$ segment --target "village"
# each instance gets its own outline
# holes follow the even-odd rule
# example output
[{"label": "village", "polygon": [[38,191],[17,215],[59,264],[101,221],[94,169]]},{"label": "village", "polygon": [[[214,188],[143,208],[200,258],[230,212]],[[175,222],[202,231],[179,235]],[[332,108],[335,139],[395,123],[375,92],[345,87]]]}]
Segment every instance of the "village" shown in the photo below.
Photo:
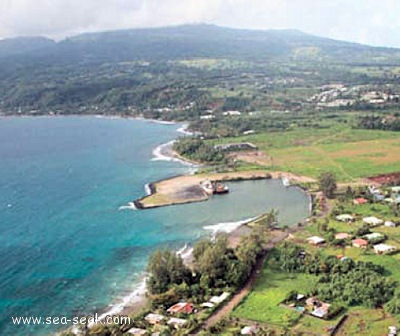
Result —
[{"label": "village", "polygon": [[[351,329],[359,310],[363,309],[370,314],[385,309],[385,318],[376,322],[379,329],[379,335],[398,336],[398,323],[395,315],[400,313],[399,309],[390,303],[398,297],[394,288],[397,270],[386,268],[398,264],[400,247],[400,219],[398,206],[400,202],[400,186],[392,186],[371,184],[367,186],[339,188],[334,198],[329,199],[320,192],[314,193],[314,212],[307,224],[299,224],[297,228],[290,229],[282,236],[284,240],[275,240],[271,249],[267,252],[265,264],[262,269],[253,269],[258,276],[261,272],[280,273],[290,277],[292,284],[286,287],[283,280],[282,289],[267,289],[272,292],[278,290],[279,296],[271,300],[264,296],[261,307],[252,302],[258,294],[257,283],[270,282],[271,278],[259,276],[255,286],[238,306],[231,306],[230,302],[238,295],[234,287],[214,289],[208,299],[200,302],[198,297],[183,295],[180,300],[170,305],[156,304],[153,309],[143,312],[126,331],[127,335],[235,335],[278,335],[284,324],[291,327],[291,333],[287,332],[283,335],[346,335],[345,330]],[[352,271],[359,272],[373,272],[371,287],[376,280],[388,286],[376,290],[389,292],[380,294],[368,304],[368,298],[349,299],[345,302],[345,296],[324,293],[325,281],[335,283],[333,272],[339,271],[346,278]],[[270,234],[275,237],[285,231],[270,225]],[[297,280],[303,272],[309,283],[305,285]],[[291,317],[283,324],[279,323],[286,315]],[[362,308],[367,303],[368,309]],[[213,316],[219,317],[215,322]],[[207,323],[213,320],[212,326]],[[255,313],[254,309],[262,309]]]}]

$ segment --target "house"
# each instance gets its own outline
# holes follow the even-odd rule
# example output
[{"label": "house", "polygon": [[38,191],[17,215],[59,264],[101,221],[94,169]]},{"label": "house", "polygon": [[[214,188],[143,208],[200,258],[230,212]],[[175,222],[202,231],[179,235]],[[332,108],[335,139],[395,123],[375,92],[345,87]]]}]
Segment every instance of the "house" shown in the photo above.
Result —
[{"label": "house", "polygon": [[312,315],[316,317],[323,318],[328,314],[330,305],[326,303],[325,302],[322,306],[315,309],[311,312],[311,316]]},{"label": "house", "polygon": [[388,336],[396,336],[397,334],[397,327],[393,326],[389,326],[388,328],[389,330],[389,332]]},{"label": "house", "polygon": [[254,326],[246,326],[241,329],[241,335],[252,335],[256,333],[257,331],[256,327]]},{"label": "house", "polygon": [[204,302],[206,303],[202,303],[201,306],[201,307],[208,308],[213,308],[214,306],[214,304],[209,302]]},{"label": "house", "polygon": [[358,205],[360,205],[368,203],[368,200],[364,198],[360,197],[361,198],[356,198],[353,200],[353,204]]},{"label": "house", "polygon": [[395,222],[391,221],[385,221],[384,224],[384,226],[389,227],[396,227],[397,225]]},{"label": "house", "polygon": [[385,244],[378,244],[373,246],[374,250],[377,254],[381,254],[390,253],[395,251],[398,249],[394,246],[393,246]]},{"label": "house", "polygon": [[339,233],[335,234],[335,239],[340,240],[344,240],[349,238],[352,236],[348,233]]},{"label": "house", "polygon": [[321,244],[325,242],[325,239],[321,237],[317,236],[314,236],[307,238],[308,243],[315,245],[317,245]]},{"label": "house", "polygon": [[364,236],[365,239],[369,241],[385,240],[385,236],[381,233],[377,232],[373,232],[373,233],[368,234]]},{"label": "house", "polygon": [[383,224],[383,220],[376,218],[378,217],[370,216],[372,217],[367,217],[363,218],[363,222],[371,226],[377,226]]},{"label": "house", "polygon": [[336,219],[339,221],[345,222],[349,222],[354,221],[354,217],[348,214],[342,214],[337,216],[336,215]]},{"label": "house", "polygon": [[178,329],[183,326],[187,323],[187,321],[186,319],[174,318],[170,318],[167,323],[168,325],[172,325],[177,329]]},{"label": "house", "polygon": [[147,330],[133,327],[133,328],[130,329],[126,332],[129,334],[137,336],[147,335],[148,334]]},{"label": "house", "polygon": [[323,302],[318,299],[314,297],[311,297],[306,300],[306,305],[309,306],[312,310],[311,315],[316,316],[314,317],[325,318],[329,311],[330,304]]},{"label": "house", "polygon": [[364,240],[366,239],[361,239],[360,238],[352,240],[352,244],[354,247],[361,248],[366,248],[368,245],[368,241]]},{"label": "house", "polygon": [[258,148],[257,146],[252,143],[248,142],[241,142],[239,143],[232,143],[217,145],[214,146],[214,149],[222,151],[232,151],[251,150],[257,150]]},{"label": "house", "polygon": [[154,313],[150,313],[146,315],[144,319],[149,323],[152,324],[159,324],[165,317],[162,315]]},{"label": "house", "polygon": [[229,111],[223,112],[224,117],[225,116],[240,116],[241,114],[241,112],[239,111],[231,110],[233,111]]},{"label": "house", "polygon": [[299,301],[305,298],[305,295],[301,294],[297,294],[296,299],[298,301]]},{"label": "house", "polygon": [[225,300],[226,300],[226,298],[231,294],[227,292],[223,292],[220,296],[213,296],[210,300],[210,302],[215,304],[219,304]]},{"label": "house", "polygon": [[167,311],[168,312],[172,314],[180,313],[184,313],[189,314],[193,312],[194,308],[193,304],[185,302],[180,302],[170,307]]},{"label": "house", "polygon": [[216,117],[213,115],[201,115],[200,118],[202,120],[208,120],[213,119]]}]

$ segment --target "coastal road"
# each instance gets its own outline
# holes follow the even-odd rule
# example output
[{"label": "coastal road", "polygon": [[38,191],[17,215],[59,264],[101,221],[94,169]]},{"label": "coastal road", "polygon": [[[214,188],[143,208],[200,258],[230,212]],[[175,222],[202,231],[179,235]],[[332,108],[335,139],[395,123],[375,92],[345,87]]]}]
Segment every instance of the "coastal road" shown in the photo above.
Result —
[{"label": "coastal road", "polygon": [[282,241],[288,237],[289,232],[279,232],[277,236],[273,238],[270,242],[266,244],[264,254],[259,259],[254,268],[251,274],[244,287],[231,298],[226,304],[209,316],[209,318],[203,322],[198,331],[193,335],[199,335],[201,331],[203,331],[207,329],[215,324],[230,313],[250,292],[256,280],[259,273],[263,266],[269,250],[273,248],[276,244]]}]

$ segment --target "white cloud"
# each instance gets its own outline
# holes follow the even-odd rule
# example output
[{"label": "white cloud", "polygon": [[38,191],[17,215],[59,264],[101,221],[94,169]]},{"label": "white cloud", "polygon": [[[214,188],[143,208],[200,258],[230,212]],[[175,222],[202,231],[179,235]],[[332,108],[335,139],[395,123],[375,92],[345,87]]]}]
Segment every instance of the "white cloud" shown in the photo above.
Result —
[{"label": "white cloud", "polygon": [[178,24],[203,22],[241,28],[258,29],[276,29],[289,28],[298,29],[317,35],[377,45],[400,46],[400,24],[396,14],[400,12],[400,1],[394,0],[283,0],[89,0],[0,0],[0,37],[24,35],[45,35],[58,38],[86,31],[98,31],[139,27],[152,27]]}]

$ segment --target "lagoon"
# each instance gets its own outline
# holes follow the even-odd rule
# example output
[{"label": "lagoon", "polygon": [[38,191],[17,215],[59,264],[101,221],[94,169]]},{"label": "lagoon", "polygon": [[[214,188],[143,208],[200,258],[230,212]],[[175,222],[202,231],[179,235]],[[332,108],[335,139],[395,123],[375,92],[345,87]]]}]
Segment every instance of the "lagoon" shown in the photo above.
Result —
[{"label": "lagoon", "polygon": [[178,129],[182,125],[170,125],[138,120],[88,117],[48,117],[26,118],[0,118],[0,262],[2,266],[0,277],[0,335],[44,335],[56,330],[56,326],[12,326],[11,316],[71,316],[108,310],[110,304],[117,304],[140,284],[149,254],[157,248],[180,248],[212,233],[217,223],[228,223],[218,227],[228,229],[235,226],[234,222],[254,217],[273,208],[278,210],[280,223],[285,226],[296,223],[309,215],[309,198],[303,191],[295,187],[285,188],[279,179],[228,183],[231,191],[228,195],[211,197],[210,201],[141,211],[119,210],[121,206],[144,194],[144,186],[148,182],[187,172],[189,167],[177,162],[153,160],[153,148],[179,136]]}]

